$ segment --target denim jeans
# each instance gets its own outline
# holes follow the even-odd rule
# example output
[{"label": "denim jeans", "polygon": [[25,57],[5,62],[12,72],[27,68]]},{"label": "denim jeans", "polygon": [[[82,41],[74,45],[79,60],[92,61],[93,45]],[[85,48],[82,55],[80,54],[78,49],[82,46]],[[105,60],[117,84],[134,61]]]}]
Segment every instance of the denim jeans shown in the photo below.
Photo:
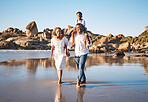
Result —
[{"label": "denim jeans", "polygon": [[85,63],[87,59],[87,54],[79,56],[75,56],[75,60],[77,65],[78,71],[78,81],[81,82],[86,82],[86,77],[84,71]]}]

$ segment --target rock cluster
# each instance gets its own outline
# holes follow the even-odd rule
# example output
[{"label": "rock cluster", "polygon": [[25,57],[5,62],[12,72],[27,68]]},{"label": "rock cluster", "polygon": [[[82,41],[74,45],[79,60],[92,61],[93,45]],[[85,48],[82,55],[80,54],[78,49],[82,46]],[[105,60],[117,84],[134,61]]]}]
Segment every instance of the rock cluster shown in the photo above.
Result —
[{"label": "rock cluster", "polygon": [[[55,32],[57,28],[51,29],[47,28],[42,31],[44,32],[38,32],[38,30],[37,25],[35,21],[31,21],[26,27],[26,31],[24,33],[23,31],[18,29],[19,28],[14,28],[10,27],[6,30],[2,32],[0,32],[0,49],[50,49],[51,47],[51,38],[56,35]],[[146,26],[145,29],[145,31],[141,33],[138,37],[133,37],[129,36],[125,37],[123,34],[119,34],[114,36],[113,34],[109,34],[106,36],[98,34],[94,34],[90,31],[87,30],[87,32],[90,37],[92,41],[92,45],[93,46],[89,47],[90,52],[97,53],[111,53],[115,51],[119,51],[120,53],[120,54],[116,54],[117,56],[121,54],[122,51],[123,52],[130,52],[130,51],[143,53],[147,53],[148,51],[148,26]],[[68,24],[68,28],[64,28],[63,30],[63,34],[69,39],[71,35],[72,31],[76,30],[74,29],[76,28],[69,25]]]}]

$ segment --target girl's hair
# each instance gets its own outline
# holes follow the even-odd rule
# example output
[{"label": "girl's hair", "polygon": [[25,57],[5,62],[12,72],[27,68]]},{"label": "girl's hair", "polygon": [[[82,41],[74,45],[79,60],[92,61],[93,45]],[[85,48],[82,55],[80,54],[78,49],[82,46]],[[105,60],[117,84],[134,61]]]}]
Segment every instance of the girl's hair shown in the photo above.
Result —
[{"label": "girl's hair", "polygon": [[79,11],[76,13],[77,16],[78,12],[81,16],[82,14],[83,13]]}]

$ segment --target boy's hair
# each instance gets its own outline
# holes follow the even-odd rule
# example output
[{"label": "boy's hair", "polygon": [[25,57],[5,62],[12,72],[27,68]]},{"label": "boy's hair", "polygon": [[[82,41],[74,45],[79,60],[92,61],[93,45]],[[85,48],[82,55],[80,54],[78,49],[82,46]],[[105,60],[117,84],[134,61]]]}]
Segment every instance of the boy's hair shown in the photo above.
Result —
[{"label": "boy's hair", "polygon": [[82,14],[83,13],[79,11],[76,13],[77,16],[78,12],[81,16]]}]

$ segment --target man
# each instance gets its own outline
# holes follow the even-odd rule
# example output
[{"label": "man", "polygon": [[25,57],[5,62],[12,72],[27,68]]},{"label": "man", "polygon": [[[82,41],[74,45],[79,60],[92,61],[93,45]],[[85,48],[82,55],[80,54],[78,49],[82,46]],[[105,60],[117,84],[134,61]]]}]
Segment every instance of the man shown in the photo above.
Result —
[{"label": "man", "polygon": [[79,24],[76,24],[76,31],[75,29],[72,33],[72,35],[69,42],[68,49],[70,49],[75,43],[75,59],[77,66],[78,70],[79,70],[78,74],[77,85],[75,86],[80,87],[81,82],[82,83],[86,83],[86,77],[84,71],[85,63],[87,59],[87,54],[89,53],[89,49],[88,48],[92,43],[86,31],[84,33],[84,27],[81,23],[77,23]]}]

